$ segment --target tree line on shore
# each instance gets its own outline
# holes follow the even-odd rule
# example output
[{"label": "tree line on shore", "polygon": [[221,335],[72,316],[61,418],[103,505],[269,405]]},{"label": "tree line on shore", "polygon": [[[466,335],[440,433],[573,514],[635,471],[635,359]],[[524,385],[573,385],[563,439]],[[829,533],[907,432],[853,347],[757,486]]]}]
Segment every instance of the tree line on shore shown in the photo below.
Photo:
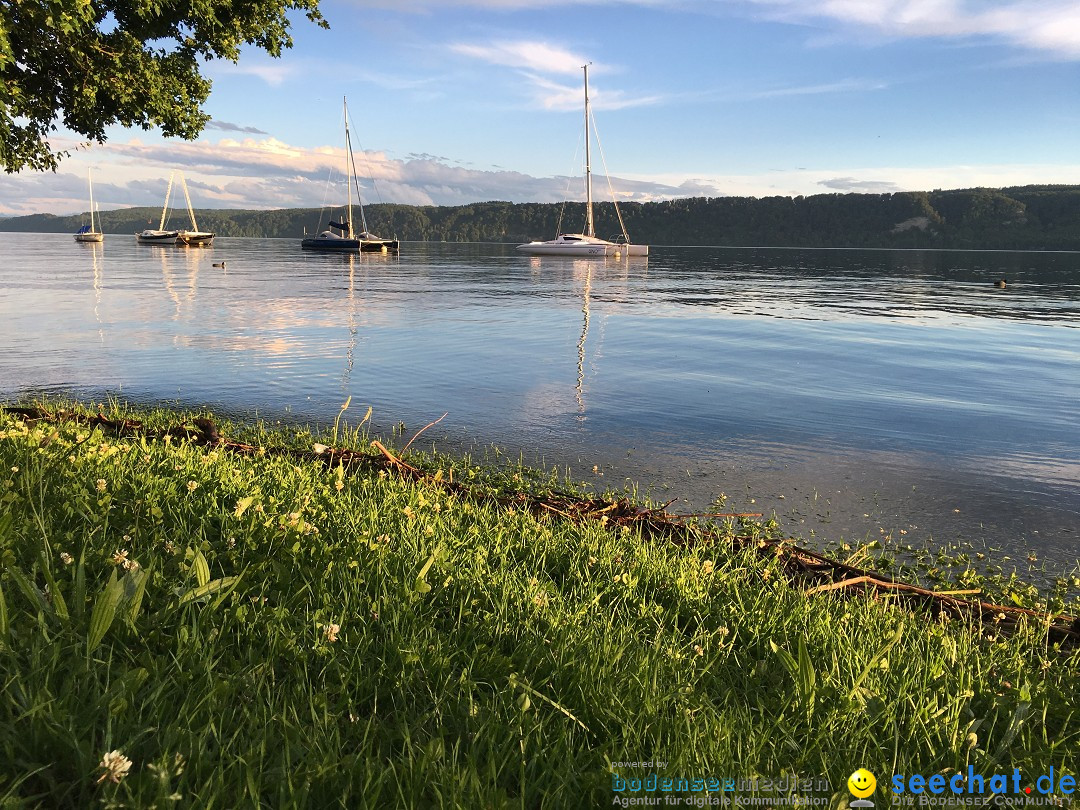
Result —
[{"label": "tree line on shore", "polygon": [[[1080,250],[1080,186],[1055,185],[878,194],[834,193],[808,196],[688,198],[646,203],[621,203],[619,209],[633,242],[663,245]],[[558,232],[579,232],[584,224],[584,203],[516,203],[494,201],[455,206],[418,206],[378,203],[364,208],[373,231],[408,241],[515,242],[551,238]],[[303,208],[268,210],[197,209],[199,226],[221,236],[298,238],[326,226],[326,210]],[[75,232],[88,218],[87,214],[67,216],[37,214],[0,220],[0,232]],[[160,208],[130,208],[99,212],[103,232],[130,234],[158,224]],[[597,235],[607,238],[621,232],[612,203],[595,205]],[[179,210],[172,218],[187,220]]]}]

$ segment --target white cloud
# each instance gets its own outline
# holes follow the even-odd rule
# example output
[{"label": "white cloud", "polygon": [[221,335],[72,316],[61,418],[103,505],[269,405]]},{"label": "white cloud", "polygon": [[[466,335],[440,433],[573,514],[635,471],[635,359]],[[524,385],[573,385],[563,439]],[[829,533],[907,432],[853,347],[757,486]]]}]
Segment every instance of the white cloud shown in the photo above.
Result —
[{"label": "white cloud", "polygon": [[890,181],[858,179],[853,177],[835,177],[825,180],[819,181],[819,185],[831,190],[847,192],[883,194],[894,193],[909,190],[901,187],[895,183]]},{"label": "white cloud", "polygon": [[[534,101],[546,109],[563,111],[580,110],[583,104],[583,86],[581,82],[574,84],[562,84],[538,75],[523,74],[530,80],[534,94]],[[659,104],[665,99],[659,95],[633,97],[620,90],[605,90],[590,84],[590,105],[593,110],[611,110]]]},{"label": "white cloud", "polygon": [[[560,47],[530,40],[502,41],[495,44],[475,44],[459,43],[449,46],[454,53],[469,58],[513,68],[525,78],[532,93],[532,103],[547,109],[564,111],[580,109],[583,102],[582,66],[589,63],[591,75],[615,71],[610,66],[590,62],[585,56],[574,54]],[[590,101],[593,109],[608,110],[656,104],[663,100],[658,96],[631,96],[620,90],[605,89],[592,84],[590,88]],[[563,76],[573,76],[578,80],[573,83],[564,83],[548,77],[552,74]]]},{"label": "white cloud", "polygon": [[839,93],[873,91],[886,89],[888,85],[881,81],[862,79],[848,79],[840,81],[813,85],[800,85],[755,91],[750,91],[741,97],[753,99],[763,99],[794,96],[834,94]]},{"label": "white cloud", "polygon": [[771,18],[795,22],[828,19],[858,29],[870,29],[887,36],[899,38],[958,38],[986,37],[1014,45],[1071,59],[1080,59],[1080,5],[1073,0],[1009,0],[993,3],[982,0],[739,0],[768,13]]},{"label": "white cloud", "polygon": [[579,74],[583,65],[589,62],[587,58],[572,53],[560,47],[530,40],[522,40],[515,42],[501,42],[487,45],[460,43],[451,45],[450,49],[456,53],[493,64],[543,73]]},{"label": "white cloud", "polygon": [[214,72],[248,75],[253,75],[273,87],[279,86],[300,72],[298,63],[276,62],[264,62],[246,61],[236,64],[225,62],[216,62]]}]

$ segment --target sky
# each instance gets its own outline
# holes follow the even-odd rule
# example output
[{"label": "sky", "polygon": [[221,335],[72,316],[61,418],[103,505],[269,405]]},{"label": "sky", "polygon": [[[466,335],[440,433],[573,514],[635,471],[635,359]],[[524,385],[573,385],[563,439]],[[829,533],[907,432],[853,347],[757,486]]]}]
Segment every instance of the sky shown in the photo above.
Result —
[{"label": "sky", "polygon": [[109,129],[107,144],[84,146],[73,133],[57,130],[53,145],[73,150],[56,172],[0,174],[0,215],[88,211],[87,172],[92,171],[99,209],[162,205],[171,170],[183,170],[195,207],[271,209],[339,204],[345,199],[342,97],[346,97],[364,201],[454,206],[478,201],[548,202],[583,198],[583,71],[587,62],[597,139],[592,158],[596,199],[648,201],[686,197],[802,195],[855,192],[889,192],[1052,183],[1080,184],[1080,3],[1073,0],[367,0],[322,0],[329,32],[296,15],[293,24],[294,47],[277,60],[252,47],[237,62],[211,62],[204,67],[214,86],[205,110],[213,119],[196,142],[162,138],[156,131]]}]

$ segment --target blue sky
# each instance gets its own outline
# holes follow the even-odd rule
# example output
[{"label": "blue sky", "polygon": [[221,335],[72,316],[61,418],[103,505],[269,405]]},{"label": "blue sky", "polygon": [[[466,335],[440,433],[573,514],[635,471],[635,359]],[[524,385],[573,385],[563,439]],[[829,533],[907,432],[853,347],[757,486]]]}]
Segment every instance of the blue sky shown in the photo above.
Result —
[{"label": "blue sky", "polygon": [[[331,31],[320,30],[298,15],[292,28],[296,46],[277,61],[252,48],[239,62],[206,65],[215,86],[206,109],[215,119],[195,143],[164,139],[158,133],[111,129],[107,145],[75,150],[56,172],[0,176],[0,214],[86,211],[86,171],[93,167],[96,199],[102,208],[161,204],[170,170],[184,170],[196,207],[280,208],[318,205],[344,197],[341,96],[348,97],[365,201],[455,205],[491,199],[551,202],[582,197],[582,64],[591,62],[589,85],[604,158],[594,152],[594,172],[607,166],[618,199],[642,201],[690,196],[764,196],[856,191],[880,192],[1038,183],[1080,183],[1080,4],[1073,0],[646,0],[631,2],[528,0],[364,0],[323,0]],[[57,132],[57,146],[77,145],[69,133]],[[601,176],[597,198],[610,197]]]}]

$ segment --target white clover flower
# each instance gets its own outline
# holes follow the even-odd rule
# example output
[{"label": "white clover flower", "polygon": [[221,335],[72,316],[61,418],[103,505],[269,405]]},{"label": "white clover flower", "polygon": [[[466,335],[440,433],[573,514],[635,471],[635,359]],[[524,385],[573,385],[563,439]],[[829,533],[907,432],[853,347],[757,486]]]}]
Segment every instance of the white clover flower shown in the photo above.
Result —
[{"label": "white clover flower", "polygon": [[340,624],[333,623],[324,627],[324,638],[329,643],[333,643],[337,640],[340,629]]},{"label": "white clover flower", "polygon": [[61,552],[60,557],[61,560],[64,565],[69,565],[73,563],[73,559],[72,555],[66,552]]},{"label": "white clover flower", "polygon": [[128,775],[133,762],[118,750],[114,750],[105,754],[99,764],[100,768],[104,769],[104,772],[98,780],[99,783],[107,779],[114,783],[119,783],[124,776]]}]

